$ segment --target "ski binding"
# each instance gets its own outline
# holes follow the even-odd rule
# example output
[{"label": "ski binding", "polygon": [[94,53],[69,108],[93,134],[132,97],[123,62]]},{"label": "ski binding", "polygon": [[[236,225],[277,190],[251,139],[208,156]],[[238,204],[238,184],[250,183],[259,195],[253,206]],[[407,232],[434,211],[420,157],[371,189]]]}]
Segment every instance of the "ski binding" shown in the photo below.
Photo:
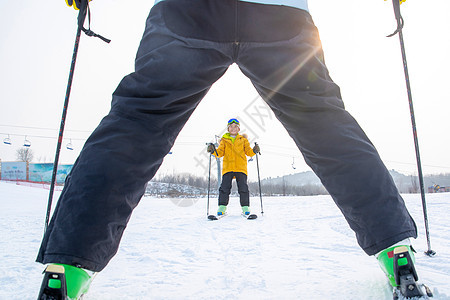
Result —
[{"label": "ski binding", "polygon": [[55,300],[63,300],[67,299],[67,292],[65,276],[65,271],[63,266],[55,265],[48,265],[44,272],[44,278],[41,287],[39,295],[38,300],[44,300],[48,299]]},{"label": "ski binding", "polygon": [[[399,247],[394,249],[394,275],[398,286],[394,288],[394,300],[399,299],[400,296],[406,299],[414,298],[414,297],[426,299],[433,296],[431,290],[426,286],[422,284],[418,285],[418,276],[411,258],[406,247]],[[425,290],[425,293],[422,289],[422,286]]]}]

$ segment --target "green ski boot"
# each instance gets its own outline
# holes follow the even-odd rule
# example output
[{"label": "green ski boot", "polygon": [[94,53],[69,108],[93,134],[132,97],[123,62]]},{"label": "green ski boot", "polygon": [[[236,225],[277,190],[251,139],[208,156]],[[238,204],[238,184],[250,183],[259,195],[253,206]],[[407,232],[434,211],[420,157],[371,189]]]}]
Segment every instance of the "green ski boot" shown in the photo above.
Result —
[{"label": "green ski boot", "polygon": [[219,205],[219,206],[218,210],[217,215],[221,216],[219,215],[224,215],[226,214],[227,206],[223,205]]},{"label": "green ski boot", "polygon": [[242,206],[242,213],[247,216],[250,215],[250,211],[249,206]]},{"label": "green ski boot", "polygon": [[408,299],[414,297],[424,297],[425,295],[420,286],[424,287],[427,295],[432,296],[431,290],[423,284],[419,286],[417,283],[418,279],[418,276],[414,266],[415,260],[413,249],[408,245],[400,245],[387,248],[378,255],[377,259],[381,268],[388,278],[391,285],[395,289],[394,299],[398,298],[399,292],[404,298]]},{"label": "green ski boot", "polygon": [[61,300],[76,300],[81,298],[88,290],[93,277],[84,270],[70,265],[60,264],[52,264],[47,266],[44,272],[44,277],[39,295],[38,300],[48,299]]},{"label": "green ski boot", "polygon": [[[379,254],[377,258],[379,264],[381,268],[388,278],[390,283],[393,287],[397,287],[398,285],[396,281],[394,270],[394,250],[398,248],[397,252],[400,250],[405,251],[405,248],[412,260],[413,265],[415,261],[415,257],[413,252],[410,246],[395,246],[386,249]],[[400,264],[405,262],[400,261]]]}]

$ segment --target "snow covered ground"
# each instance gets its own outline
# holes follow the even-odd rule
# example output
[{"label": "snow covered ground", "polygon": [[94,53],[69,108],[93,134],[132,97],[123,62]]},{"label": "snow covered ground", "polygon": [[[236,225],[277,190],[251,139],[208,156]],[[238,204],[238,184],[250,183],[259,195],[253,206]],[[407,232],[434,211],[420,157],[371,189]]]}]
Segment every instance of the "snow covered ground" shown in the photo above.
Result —
[{"label": "snow covered ground", "polygon": [[[329,196],[313,196],[309,197],[292,197],[264,198],[264,216],[254,220],[246,220],[240,216],[238,199],[231,199],[228,216],[218,221],[206,221],[206,199],[171,199],[143,198],[135,212],[124,235],[119,251],[105,270],[97,276],[86,299],[312,299],[392,299],[391,290],[375,259],[368,256],[357,246],[354,235]],[[34,262],[43,232],[48,190],[0,182],[0,299],[36,299],[42,277],[43,266]],[[450,299],[450,193],[427,194],[429,219],[432,247],[438,254],[431,259],[422,254],[427,250],[420,195],[404,195],[405,201],[419,228],[420,236],[414,243],[417,252],[416,265],[421,281],[431,287],[435,294],[434,299]],[[260,214],[259,198],[252,198],[253,212]],[[211,211],[215,211],[216,199],[212,199]]]}]

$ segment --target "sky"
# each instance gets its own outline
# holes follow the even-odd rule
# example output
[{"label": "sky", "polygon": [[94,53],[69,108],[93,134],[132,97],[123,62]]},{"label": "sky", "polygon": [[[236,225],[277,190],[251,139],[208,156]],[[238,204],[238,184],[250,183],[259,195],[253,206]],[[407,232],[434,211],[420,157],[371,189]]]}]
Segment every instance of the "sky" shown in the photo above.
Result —
[{"label": "sky", "polygon": [[[417,169],[408,99],[398,36],[386,38],[397,28],[391,1],[321,0],[309,0],[309,8],[321,36],[327,66],[333,79],[340,87],[347,110],[354,116],[378,150],[387,167],[408,175],[417,175]],[[5,161],[16,161],[16,152],[26,140],[31,142],[35,162],[53,162],[75,38],[77,13],[62,0],[52,0],[44,7],[37,1],[2,1],[0,5],[0,136],[0,160]],[[157,175],[185,172],[207,177],[208,161],[204,146],[225,132],[227,119],[238,117],[241,122],[241,133],[247,133],[252,144],[256,141],[260,146],[259,169],[261,178],[274,177],[310,170],[292,140],[256,92],[248,79],[233,65],[208,93],[181,132],[170,154],[166,157]],[[94,0],[91,4],[91,30],[113,40],[110,44],[82,35],[78,55],[68,110],[60,163],[73,164],[87,137],[109,111],[112,93],[122,78],[133,71],[135,54],[144,29],[145,20],[154,1]],[[450,173],[449,130],[450,96],[447,92],[450,48],[450,0],[417,1],[407,0],[401,7],[405,25],[403,31],[423,170],[424,174]],[[249,180],[257,179],[257,167],[254,159],[249,165]],[[2,142],[8,138],[12,141],[11,146]]]}]

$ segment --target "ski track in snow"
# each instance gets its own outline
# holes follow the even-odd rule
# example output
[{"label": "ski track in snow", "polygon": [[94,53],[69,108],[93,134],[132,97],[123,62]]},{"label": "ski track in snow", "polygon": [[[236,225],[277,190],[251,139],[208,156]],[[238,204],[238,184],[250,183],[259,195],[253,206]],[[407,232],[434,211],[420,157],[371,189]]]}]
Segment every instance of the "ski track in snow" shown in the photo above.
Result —
[{"label": "ski track in snow", "polygon": [[[255,220],[247,220],[240,216],[239,199],[230,198],[229,215],[219,221],[207,221],[206,216],[206,199],[170,199],[143,198],[134,213],[124,235],[118,253],[103,272],[99,273],[92,285],[89,293],[84,299],[255,299],[392,299],[392,292],[375,259],[366,255],[358,246],[353,233],[329,196],[312,196],[308,197],[263,197],[265,214],[261,217],[259,196],[251,199],[252,211],[260,216]],[[0,182],[0,228],[1,232],[0,249],[0,299],[36,299],[42,278],[43,266],[34,262],[41,241],[48,197],[48,190]],[[449,216],[450,194],[426,194],[432,249],[437,252],[437,256],[430,258],[422,254],[427,248],[420,194],[403,195],[408,207],[418,226],[420,237],[412,242],[417,251],[416,264],[420,281],[427,284],[435,293],[434,299],[450,299],[450,220]],[[210,212],[214,212],[217,205],[211,205]],[[54,203],[60,193],[56,192]]]}]

